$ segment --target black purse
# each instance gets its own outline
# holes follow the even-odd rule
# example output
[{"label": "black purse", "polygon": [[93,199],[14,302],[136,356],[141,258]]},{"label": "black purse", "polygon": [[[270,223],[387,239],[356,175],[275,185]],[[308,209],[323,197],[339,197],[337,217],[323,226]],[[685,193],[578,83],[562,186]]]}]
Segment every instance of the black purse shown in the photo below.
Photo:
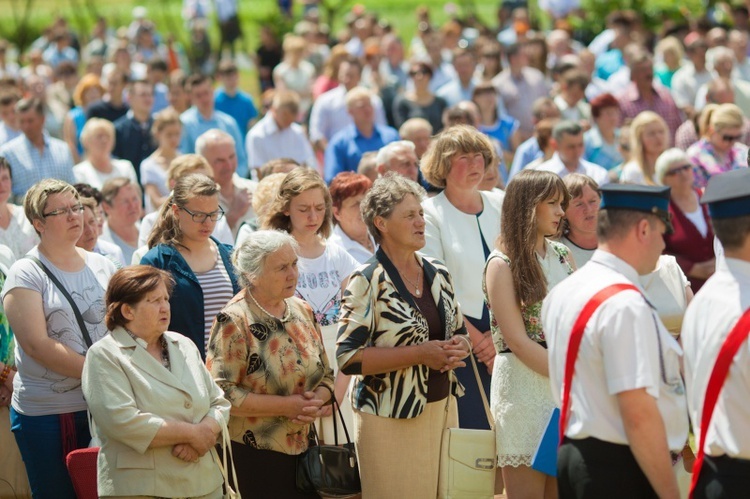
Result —
[{"label": "black purse", "polygon": [[[297,457],[296,472],[296,488],[302,492],[313,493],[329,497],[344,498],[355,496],[361,493],[361,485],[357,458],[354,445],[351,441],[341,413],[341,408],[333,397],[334,439],[336,445],[321,445],[314,423],[311,427],[310,437],[311,443],[307,450]],[[346,437],[346,443],[339,445],[336,418],[337,412]]]}]

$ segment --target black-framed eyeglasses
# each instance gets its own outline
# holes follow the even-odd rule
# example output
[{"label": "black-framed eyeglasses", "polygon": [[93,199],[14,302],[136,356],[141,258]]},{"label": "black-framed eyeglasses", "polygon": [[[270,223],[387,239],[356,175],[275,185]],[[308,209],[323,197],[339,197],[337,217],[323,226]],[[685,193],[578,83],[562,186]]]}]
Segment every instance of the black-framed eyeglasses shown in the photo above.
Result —
[{"label": "black-framed eyeglasses", "polygon": [[692,169],[692,165],[690,164],[685,164],[670,170],[665,173],[666,176],[673,176],[686,171]]},{"label": "black-framed eyeglasses", "polygon": [[204,223],[208,219],[215,222],[220,220],[224,217],[225,213],[220,207],[219,210],[209,213],[198,212],[194,212],[188,209],[183,207],[178,208],[189,214],[194,222],[199,223]]},{"label": "black-framed eyeglasses", "polygon": [[722,135],[722,140],[725,142],[729,142],[733,143],[736,142],[742,138],[742,135]]},{"label": "black-framed eyeglasses", "polygon": [[43,218],[53,217],[63,215],[79,215],[84,211],[84,207],[81,203],[76,205],[64,208],[57,209],[51,212],[44,214],[42,214]]}]

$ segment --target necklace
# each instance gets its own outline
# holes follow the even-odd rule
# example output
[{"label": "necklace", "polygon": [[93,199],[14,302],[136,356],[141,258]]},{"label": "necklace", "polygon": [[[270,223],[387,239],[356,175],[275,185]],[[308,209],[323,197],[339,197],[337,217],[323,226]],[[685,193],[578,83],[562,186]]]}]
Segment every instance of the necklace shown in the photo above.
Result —
[{"label": "necklace", "polygon": [[[171,364],[169,355],[167,342],[163,333],[159,339],[159,343],[161,350],[160,360],[162,365],[167,369],[171,371]],[[140,344],[138,340],[144,341],[129,329],[125,328],[126,332],[130,335],[133,340]]]},{"label": "necklace", "polygon": [[288,299],[284,299],[285,309],[283,314],[281,318],[277,317],[276,315],[272,314],[259,304],[259,303],[254,297],[252,293],[248,289],[248,294],[254,303],[261,311],[275,319],[281,320],[282,322],[286,322],[288,319],[289,310],[290,310],[287,300]]},{"label": "necklace", "polygon": [[415,288],[414,296],[418,297],[422,296],[421,295],[420,287],[422,274],[422,269],[420,268],[418,272],[416,280],[418,280],[416,284],[399,271],[398,271],[401,276],[402,277],[411,285]]}]

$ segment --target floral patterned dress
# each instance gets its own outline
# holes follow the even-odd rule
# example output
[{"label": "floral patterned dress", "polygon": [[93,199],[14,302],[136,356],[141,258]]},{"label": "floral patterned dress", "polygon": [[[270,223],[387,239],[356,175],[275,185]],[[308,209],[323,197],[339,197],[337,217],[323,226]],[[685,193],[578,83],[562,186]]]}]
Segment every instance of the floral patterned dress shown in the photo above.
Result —
[{"label": "floral patterned dress", "polygon": [[[509,350],[490,306],[490,326],[497,354],[494,364],[491,389],[491,409],[495,419],[498,457],[498,466],[531,466],[531,460],[555,406],[550,389],[549,378],[541,375],[527,367]],[[569,249],[561,243],[546,240],[546,256],[539,259],[546,278],[548,291],[574,271],[575,267]],[[528,338],[547,347],[541,320],[542,301],[521,307],[522,316]],[[494,250],[488,259],[487,264],[494,258],[502,258],[508,265],[512,265],[509,258],[498,250]],[[487,304],[486,267],[483,282],[485,297]]]},{"label": "floral patterned dress", "polygon": [[717,157],[713,145],[705,138],[700,140],[688,149],[687,154],[694,167],[694,186],[701,189],[705,188],[710,178],[714,175],[748,166],[747,161],[747,146],[743,145],[739,143],[735,143],[721,162]]}]

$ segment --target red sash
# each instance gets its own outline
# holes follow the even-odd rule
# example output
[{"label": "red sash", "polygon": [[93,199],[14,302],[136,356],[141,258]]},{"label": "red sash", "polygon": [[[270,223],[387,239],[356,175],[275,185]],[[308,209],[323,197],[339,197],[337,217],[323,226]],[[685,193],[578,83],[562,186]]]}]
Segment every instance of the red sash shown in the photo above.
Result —
[{"label": "red sash", "polygon": [[585,328],[590,318],[600,305],[609,298],[622,291],[629,290],[637,291],[640,295],[640,290],[632,284],[626,283],[619,283],[608,286],[602,289],[593,296],[586,304],[583,308],[572,329],[567,350],[563,384],[562,405],[560,416],[560,443],[562,443],[569,414],[570,402],[570,391],[575,368],[575,364]]},{"label": "red sash", "polygon": [[745,311],[727,337],[722,345],[709,378],[701,418],[700,437],[694,464],[689,497],[692,499],[699,477],[704,459],[704,451],[706,436],[716,403],[720,392],[728,375],[733,360],[740,347],[745,341],[750,333],[750,309]]}]

